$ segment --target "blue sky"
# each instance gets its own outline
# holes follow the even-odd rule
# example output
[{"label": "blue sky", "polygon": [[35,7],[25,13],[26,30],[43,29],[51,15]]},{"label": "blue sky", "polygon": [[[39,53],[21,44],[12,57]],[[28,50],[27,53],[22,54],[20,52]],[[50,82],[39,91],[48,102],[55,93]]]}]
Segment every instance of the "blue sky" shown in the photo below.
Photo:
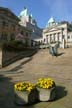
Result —
[{"label": "blue sky", "polygon": [[24,6],[28,8],[29,12],[32,13],[33,17],[35,18],[37,22],[39,27],[44,28],[46,24],[50,17],[54,17],[57,21],[65,20],[70,21],[72,21],[72,0],[0,0],[0,6],[7,7],[10,9],[18,16],[21,11],[24,7]]}]

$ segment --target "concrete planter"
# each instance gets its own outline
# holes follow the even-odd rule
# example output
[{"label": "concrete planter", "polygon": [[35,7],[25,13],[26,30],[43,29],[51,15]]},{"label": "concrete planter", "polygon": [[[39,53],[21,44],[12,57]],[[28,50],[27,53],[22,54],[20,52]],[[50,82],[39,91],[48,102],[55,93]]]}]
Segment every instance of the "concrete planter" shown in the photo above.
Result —
[{"label": "concrete planter", "polygon": [[22,105],[31,104],[37,101],[38,98],[37,91],[36,89],[32,90],[31,92],[25,91],[19,91],[15,90],[15,97],[14,100],[15,98],[15,103],[19,105]]},{"label": "concrete planter", "polygon": [[56,87],[50,88],[51,89],[38,88],[37,86],[37,89],[39,93],[39,100],[42,101],[50,101],[55,99],[56,93]]}]

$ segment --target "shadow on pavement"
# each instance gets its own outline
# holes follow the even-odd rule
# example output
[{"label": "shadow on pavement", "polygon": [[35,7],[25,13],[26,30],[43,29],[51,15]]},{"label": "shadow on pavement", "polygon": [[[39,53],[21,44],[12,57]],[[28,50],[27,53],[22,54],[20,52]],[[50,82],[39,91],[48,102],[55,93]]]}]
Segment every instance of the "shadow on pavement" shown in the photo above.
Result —
[{"label": "shadow on pavement", "polygon": [[11,78],[5,77],[4,75],[0,75],[0,108],[9,108],[9,106],[13,107],[14,106],[13,103],[13,96],[14,92],[13,87],[13,82],[11,82]]},{"label": "shadow on pavement", "polygon": [[0,108],[34,108],[33,103],[32,105],[28,105],[24,106],[26,105],[20,106],[15,104],[14,100],[15,100],[14,86],[14,84],[15,83],[11,82],[11,78],[5,77],[4,75],[0,75]]},{"label": "shadow on pavement", "polygon": [[67,90],[66,92],[65,87],[61,86],[57,86],[56,89],[56,99],[54,100],[58,100],[66,96],[67,94]]},{"label": "shadow on pavement", "polygon": [[[0,90],[0,108],[35,108],[35,105],[40,102],[36,101],[38,102],[35,103],[31,105],[26,105],[20,106],[15,104],[14,101],[15,97],[14,88],[14,84],[11,80],[13,79],[3,76],[5,75],[0,75],[0,87],[1,85]],[[56,89],[56,97],[55,101],[56,101],[66,96],[67,94],[67,92],[64,86],[57,86]]]},{"label": "shadow on pavement", "polygon": [[[3,67],[0,72],[3,73],[1,72],[5,73],[4,72],[11,73],[16,71],[16,72],[21,69],[22,69],[22,66],[27,63],[31,61],[33,59],[33,55],[35,55],[38,51],[38,49],[34,49],[36,50],[34,51],[30,54],[25,55],[24,57],[20,59],[21,61],[21,59],[29,57],[27,60],[22,61],[19,63],[18,64],[16,63],[14,67],[13,65],[13,68],[9,70],[9,68],[7,71],[7,68],[10,66],[6,66],[6,72],[5,70],[5,66],[4,69]],[[15,61],[16,62],[19,60]],[[2,70],[3,69],[3,71]]]},{"label": "shadow on pavement", "polygon": [[58,53],[57,56],[61,56],[61,55],[65,54],[63,51],[62,53]]},{"label": "shadow on pavement", "polygon": [[19,107],[19,106],[25,108],[34,108],[35,105],[41,102],[38,100],[38,95],[39,95],[37,90],[35,90],[29,93],[25,92],[24,94],[20,92],[18,93],[19,92],[15,92],[14,104]]},{"label": "shadow on pavement", "polygon": [[32,57],[31,57],[25,61],[22,62],[17,66],[10,70],[8,71],[17,71],[21,69],[23,65],[27,63],[32,60]]},{"label": "shadow on pavement", "polygon": [[[14,73],[12,74],[16,73],[22,73],[24,71],[20,71],[18,72],[18,70],[22,69],[22,66],[32,60],[32,57],[28,58],[27,60],[23,61],[22,62],[15,65],[15,67],[14,65],[12,69],[8,70],[6,68],[6,72],[4,68],[3,72],[1,69],[0,73],[10,74],[11,72],[11,74]],[[1,73],[1,71],[2,71],[2,72]]]},{"label": "shadow on pavement", "polygon": [[21,69],[23,65],[31,61],[33,57],[32,56],[36,54],[38,51],[37,49],[36,51],[29,56],[28,57],[30,58],[22,62],[17,66],[10,70],[8,71],[17,71]]}]

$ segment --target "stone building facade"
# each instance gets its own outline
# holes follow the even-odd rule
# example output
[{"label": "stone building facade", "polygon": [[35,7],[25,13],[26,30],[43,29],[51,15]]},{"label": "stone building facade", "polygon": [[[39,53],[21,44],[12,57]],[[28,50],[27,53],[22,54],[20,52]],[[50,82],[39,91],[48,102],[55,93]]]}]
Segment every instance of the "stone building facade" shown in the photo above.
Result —
[{"label": "stone building facade", "polygon": [[36,21],[33,17],[31,13],[30,15],[27,8],[25,8],[20,12],[19,17],[20,20],[19,24],[30,29],[31,29],[32,33],[31,38],[31,40],[36,41],[40,41],[37,39],[42,37],[42,29],[41,29],[37,26],[37,22]]},{"label": "stone building facade", "polygon": [[1,40],[5,41],[3,40],[9,41],[15,38],[16,33],[17,35],[18,29],[17,31],[18,26],[19,18],[12,12],[7,8],[0,7],[0,40],[3,41]]},{"label": "stone building facade", "polygon": [[72,31],[71,33],[72,29],[72,25],[67,22],[64,21],[64,22],[57,23],[54,18],[50,18],[50,19],[47,24],[45,29],[43,31],[43,41],[46,45],[47,44],[54,42],[60,42],[60,47],[63,48],[68,47],[72,41]]},{"label": "stone building facade", "polygon": [[21,41],[29,46],[31,46],[31,35],[32,31],[26,27],[22,26],[23,25],[18,25],[18,29],[19,29],[15,38],[15,40],[17,40]]},{"label": "stone building facade", "polygon": [[68,32],[68,45],[69,47],[72,46],[72,32]]},{"label": "stone building facade", "polygon": [[24,39],[25,42],[29,42],[28,43],[31,47],[31,30],[30,30],[26,27],[21,26],[19,23],[20,19],[10,10],[8,8],[0,7],[0,39],[1,43],[3,41],[10,41],[15,40],[17,35],[20,33],[21,34],[22,32],[23,37],[22,42]]}]

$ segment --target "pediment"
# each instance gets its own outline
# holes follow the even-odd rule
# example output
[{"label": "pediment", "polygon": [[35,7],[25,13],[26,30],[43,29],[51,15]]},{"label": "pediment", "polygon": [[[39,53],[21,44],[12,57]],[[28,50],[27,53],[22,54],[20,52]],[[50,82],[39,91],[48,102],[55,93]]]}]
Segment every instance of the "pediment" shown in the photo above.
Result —
[{"label": "pediment", "polygon": [[49,32],[53,31],[56,31],[61,29],[59,28],[55,27],[57,28],[52,28],[47,31],[51,31]]},{"label": "pediment", "polygon": [[53,28],[48,28],[43,31],[44,33],[48,32],[52,32],[57,31],[62,29],[58,27],[51,27]]}]

